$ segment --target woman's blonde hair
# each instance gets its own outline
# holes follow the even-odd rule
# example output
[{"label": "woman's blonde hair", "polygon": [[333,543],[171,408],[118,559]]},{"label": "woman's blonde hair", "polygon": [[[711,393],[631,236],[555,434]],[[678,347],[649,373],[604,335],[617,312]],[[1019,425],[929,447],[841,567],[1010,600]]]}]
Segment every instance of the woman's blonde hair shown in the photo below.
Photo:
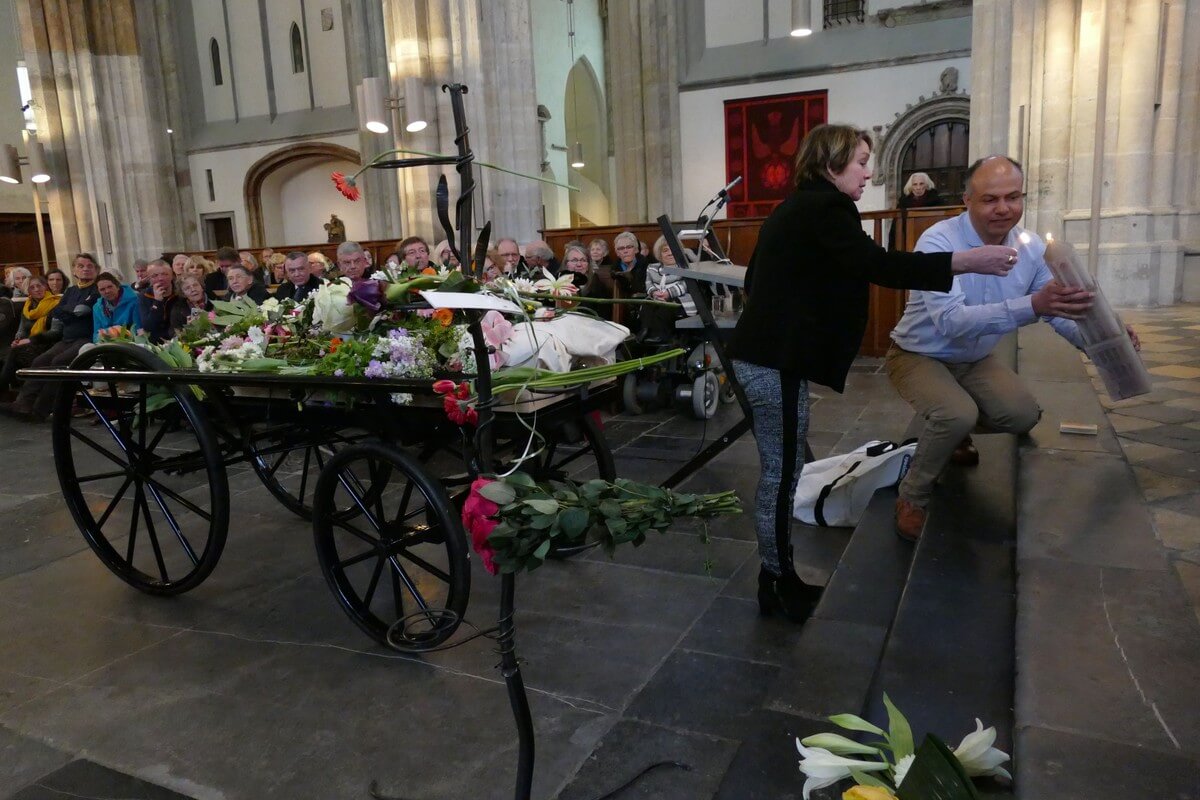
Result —
[{"label": "woman's blonde hair", "polygon": [[795,181],[797,185],[802,181],[828,177],[829,173],[837,174],[843,171],[851,161],[860,142],[865,142],[869,148],[873,148],[873,142],[868,132],[850,125],[834,124],[822,124],[810,130],[801,144],[795,163]]}]

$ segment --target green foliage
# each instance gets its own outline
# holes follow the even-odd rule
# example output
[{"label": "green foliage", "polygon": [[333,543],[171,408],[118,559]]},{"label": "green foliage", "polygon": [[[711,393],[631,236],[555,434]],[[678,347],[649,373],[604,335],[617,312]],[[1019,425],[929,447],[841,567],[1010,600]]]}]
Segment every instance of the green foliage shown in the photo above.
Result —
[{"label": "green foliage", "polygon": [[630,543],[637,547],[644,542],[649,531],[664,532],[675,519],[683,517],[705,517],[741,512],[740,503],[734,492],[700,495],[682,493],[621,479],[611,482],[593,480],[580,484],[568,481],[539,484],[526,474],[518,472],[480,488],[480,494],[500,507],[495,517],[500,521],[486,541],[495,552],[495,561],[503,573],[537,569],[545,559],[552,545],[575,546],[586,543],[595,543],[611,555],[618,545]]}]

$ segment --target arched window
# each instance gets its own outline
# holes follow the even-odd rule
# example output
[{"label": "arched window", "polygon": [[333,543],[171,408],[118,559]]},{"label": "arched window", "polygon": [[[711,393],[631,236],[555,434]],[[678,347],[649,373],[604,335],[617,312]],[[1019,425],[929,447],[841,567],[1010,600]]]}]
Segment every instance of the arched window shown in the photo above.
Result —
[{"label": "arched window", "polygon": [[305,69],[303,46],[300,30],[297,24],[293,22],[290,32],[290,41],[293,73],[303,73]]},{"label": "arched window", "polygon": [[902,188],[907,176],[916,171],[927,173],[943,198],[958,198],[963,191],[965,174],[968,166],[969,122],[957,119],[933,123],[916,134],[906,147],[900,162],[897,192]]},{"label": "arched window", "polygon": [[223,77],[221,65],[219,44],[215,38],[211,38],[209,47],[214,85],[219,86],[223,85]]}]

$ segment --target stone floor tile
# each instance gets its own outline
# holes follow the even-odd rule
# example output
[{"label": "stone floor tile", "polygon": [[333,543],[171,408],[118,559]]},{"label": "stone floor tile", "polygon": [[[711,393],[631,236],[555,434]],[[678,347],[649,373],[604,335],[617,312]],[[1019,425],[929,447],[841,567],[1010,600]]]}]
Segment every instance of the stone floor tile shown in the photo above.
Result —
[{"label": "stone floor tile", "polygon": [[[1130,449],[1134,448],[1139,455],[1137,462],[1144,467],[1165,474],[1192,480],[1200,480],[1200,466],[1196,454],[1181,452],[1155,446],[1131,442],[1124,447],[1131,463],[1136,459],[1130,454]],[[1151,447],[1157,455],[1151,454]]]},{"label": "stone floor tile", "polygon": [[759,616],[757,600],[718,596],[698,620],[681,643],[681,647],[690,650],[778,665],[790,661],[805,628],[777,616],[764,618]]},{"label": "stone floor tile", "polygon": [[13,795],[12,800],[60,800],[65,797],[88,797],[121,798],[125,800],[194,800],[188,795],[184,795],[89,761],[80,759],[70,763],[52,773],[39,778],[36,782]]},{"label": "stone floor tile", "polygon": [[1166,401],[1165,405],[1170,407],[1181,408],[1196,411],[1200,411],[1200,398],[1188,397],[1190,398],[1180,398]]},{"label": "stone floor tile", "polygon": [[[1142,353],[1170,353],[1189,349],[1187,345],[1167,343],[1160,343],[1148,342],[1142,345]],[[1182,375],[1178,377],[1197,377],[1190,375]]]},{"label": "stone floor tile", "polygon": [[1181,451],[1195,453],[1200,452],[1200,431],[1183,425],[1174,425],[1164,424],[1156,427],[1126,432],[1121,435],[1123,439],[1143,442]]},{"label": "stone floor tile", "polygon": [[1200,526],[1200,493],[1178,495],[1159,502],[1158,507],[1197,518],[1197,525]]},{"label": "stone floor tile", "polygon": [[1172,380],[1159,384],[1161,387],[1191,394],[1200,394],[1200,381],[1194,380]]},{"label": "stone floor tile", "polygon": [[33,738],[21,735],[0,725],[0,797],[9,798],[8,793],[58,769],[72,760],[72,756]]},{"label": "stone floor tile", "polygon": [[1148,403],[1130,408],[1116,409],[1116,413],[1159,422],[1166,424],[1178,424],[1200,420],[1200,412],[1191,411],[1187,409],[1166,407],[1157,403]]},{"label": "stone floor tile", "polygon": [[660,766],[649,772],[617,796],[630,800],[634,798],[654,798],[658,800],[701,800],[713,797],[738,748],[736,741],[680,732],[635,720],[620,720],[608,733],[555,800],[588,800],[617,789],[648,765],[661,762],[685,765],[687,769],[669,765]]},{"label": "stone floor tile", "polygon": [[1180,379],[1195,379],[1200,378],[1200,368],[1190,367],[1178,365],[1168,365],[1164,366],[1153,367],[1148,370],[1152,375],[1157,375]]},{"label": "stone floor tile", "polygon": [[1180,451],[1157,445],[1135,441],[1121,436],[1119,439],[1126,458],[1130,464],[1140,464],[1150,461],[1158,461],[1181,455],[1188,456]]},{"label": "stone floor tile", "polygon": [[1097,798],[1169,798],[1175,800],[1192,800],[1200,796],[1200,759],[1174,751],[1147,749],[1124,743],[1103,741],[1090,737],[1084,732],[1067,732],[1031,726],[1018,731],[1016,794],[1022,798],[1058,798],[1074,800]]},{"label": "stone floor tile", "polygon": [[1117,413],[1108,414],[1108,420],[1115,432],[1119,434],[1151,428],[1164,424],[1153,420],[1144,419]]},{"label": "stone floor tile", "polygon": [[1186,479],[1164,474],[1141,466],[1134,466],[1133,472],[1144,497],[1148,502],[1155,502],[1180,495],[1200,493],[1200,481]]},{"label": "stone floor tile", "polygon": [[1180,340],[1181,336],[1171,334],[1167,332],[1173,330],[1169,328],[1158,328],[1154,331],[1150,331],[1142,326],[1139,330],[1139,338],[1142,343],[1160,343]]},{"label": "stone floor tile", "polygon": [[1167,509],[1158,508],[1151,511],[1156,531],[1160,540],[1164,546],[1172,550],[1191,550],[1200,547],[1200,517],[1190,515]]},{"label": "stone floor tile", "polygon": [[[763,709],[755,713],[747,726],[748,731],[724,778],[714,800],[801,800],[804,780],[797,768],[798,755],[795,740],[832,729],[830,723],[812,721]],[[830,787],[812,794],[813,800],[829,800],[842,797],[840,787]]]},{"label": "stone floor tile", "polygon": [[1181,560],[1174,561],[1174,567],[1195,611],[1199,623],[1200,621],[1200,563]]}]

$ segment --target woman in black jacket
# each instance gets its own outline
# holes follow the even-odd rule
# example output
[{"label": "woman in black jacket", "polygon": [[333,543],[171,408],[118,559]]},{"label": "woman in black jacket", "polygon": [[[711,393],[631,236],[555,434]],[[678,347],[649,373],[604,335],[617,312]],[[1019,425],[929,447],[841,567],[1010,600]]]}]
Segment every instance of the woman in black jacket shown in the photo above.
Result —
[{"label": "woman in black jacket", "polygon": [[846,125],[821,125],[811,130],[801,146],[796,163],[796,189],[764,222],[746,276],[747,302],[731,341],[735,372],[752,406],[754,431],[760,456],[761,474],[756,493],[756,526],[761,560],[758,597],[762,614],[780,613],[793,621],[804,622],[820,597],[820,588],[803,583],[793,570],[790,531],[794,493],[802,467],[808,423],[808,381],[813,381],[841,392],[866,328],[870,283],[897,288],[949,291],[954,274],[964,272],[1005,275],[1017,259],[1015,249],[990,245],[963,252],[933,254],[888,252],[864,234],[856,204],[870,177],[871,138],[867,132]]}]

